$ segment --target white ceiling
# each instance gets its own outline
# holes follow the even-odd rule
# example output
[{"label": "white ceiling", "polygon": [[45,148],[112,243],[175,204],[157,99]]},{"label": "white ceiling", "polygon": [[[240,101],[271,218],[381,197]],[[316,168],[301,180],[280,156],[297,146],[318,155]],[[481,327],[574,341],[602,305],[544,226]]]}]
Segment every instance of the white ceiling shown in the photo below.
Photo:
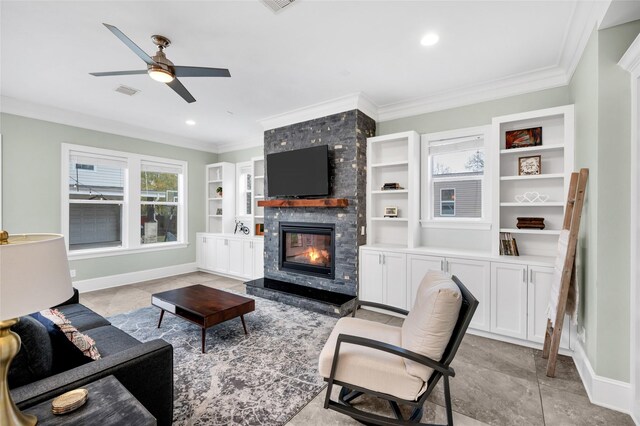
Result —
[{"label": "white ceiling", "polygon": [[[244,1],[121,1],[115,2],[77,1],[1,1],[1,90],[4,112],[16,104],[36,104],[68,110],[82,116],[92,116],[107,120],[115,127],[146,129],[178,144],[188,145],[190,141],[213,150],[260,141],[263,130],[259,120],[346,95],[362,93],[381,111],[380,118],[400,116],[404,110],[418,111],[433,100],[455,99],[464,104],[464,94],[480,87],[488,98],[532,88],[565,85],[587,31],[593,2],[561,1],[339,1],[299,0],[276,15],[258,0]],[[169,37],[173,44],[164,52],[175,64],[229,68],[232,78],[181,78],[182,82],[198,101],[188,105],[175,92],[143,75],[93,78],[88,72],[143,69],[145,64],[100,23],[114,24],[150,55],[155,51],[149,35],[160,34]],[[440,43],[428,49],[418,44],[422,35],[430,30],[440,34]],[[142,91],[131,98],[113,91],[120,83]],[[195,119],[197,126],[185,126],[185,119]]]}]

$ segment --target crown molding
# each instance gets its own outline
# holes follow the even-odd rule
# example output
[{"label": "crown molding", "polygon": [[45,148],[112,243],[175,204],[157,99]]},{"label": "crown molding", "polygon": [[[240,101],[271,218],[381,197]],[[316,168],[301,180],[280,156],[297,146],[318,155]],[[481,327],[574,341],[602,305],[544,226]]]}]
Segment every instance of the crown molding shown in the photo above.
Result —
[{"label": "crown molding", "polygon": [[239,143],[229,143],[218,145],[216,153],[220,154],[229,152],[242,150],[256,147],[260,147],[264,146],[264,136],[254,139],[248,142],[237,144]]},{"label": "crown molding", "polygon": [[576,2],[569,26],[568,26],[563,43],[563,48],[558,63],[560,67],[566,70],[568,84],[578,65],[590,37],[594,30],[599,27],[608,9],[611,4],[611,0],[606,1],[580,1]]},{"label": "crown molding", "polygon": [[427,97],[418,98],[414,100],[385,105],[379,108],[379,121],[385,121],[412,116],[489,101],[541,90],[563,86],[568,83],[566,74],[559,66],[546,69],[522,74],[467,87],[435,93]]},{"label": "crown molding", "polygon": [[206,152],[216,153],[217,148],[214,144],[148,129],[98,117],[40,104],[3,96],[0,100],[0,112],[22,116],[35,119],[97,131],[129,137]]},{"label": "crown molding", "polygon": [[633,42],[625,53],[619,61],[618,65],[632,74],[632,76],[636,77],[640,76],[640,34]]},{"label": "crown molding", "polygon": [[350,110],[358,109],[376,121],[378,120],[377,113],[378,107],[367,97],[361,93],[356,93],[329,100],[262,119],[258,122],[263,126],[264,130],[268,130],[306,121]]}]

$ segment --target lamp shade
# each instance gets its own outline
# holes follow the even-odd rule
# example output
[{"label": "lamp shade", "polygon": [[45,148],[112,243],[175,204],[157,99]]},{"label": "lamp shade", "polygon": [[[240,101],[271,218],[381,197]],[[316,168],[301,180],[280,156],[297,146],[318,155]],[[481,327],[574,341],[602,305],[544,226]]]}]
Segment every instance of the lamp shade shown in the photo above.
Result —
[{"label": "lamp shade", "polygon": [[0,245],[0,321],[15,318],[48,308],[69,299],[74,294],[72,286],[66,249],[63,236],[58,234],[25,234],[10,236],[8,244]]}]

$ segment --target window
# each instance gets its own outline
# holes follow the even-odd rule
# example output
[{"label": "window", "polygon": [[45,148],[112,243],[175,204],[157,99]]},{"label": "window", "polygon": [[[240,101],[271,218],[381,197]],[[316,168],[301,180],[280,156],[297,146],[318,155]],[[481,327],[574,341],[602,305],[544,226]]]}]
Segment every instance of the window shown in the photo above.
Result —
[{"label": "window", "polygon": [[463,223],[489,223],[488,199],[490,192],[485,173],[487,159],[485,143],[489,139],[487,127],[432,134],[422,135],[422,210],[421,219],[423,226],[434,226],[441,227],[445,224],[455,226]]},{"label": "window", "polygon": [[440,216],[455,216],[455,188],[441,189],[440,192]]},{"label": "window", "polygon": [[141,191],[140,195],[141,205],[141,240],[142,244],[178,241],[178,235],[179,179],[182,172],[181,168],[161,163],[143,161],[141,165]]},{"label": "window", "polygon": [[122,247],[122,227],[123,206],[125,191],[125,178],[127,167],[127,160],[122,157],[99,155],[74,151],[69,153],[68,185],[69,225],[68,240],[70,251],[104,247]]},{"label": "window", "polygon": [[106,253],[111,254],[124,251],[166,246],[186,243],[186,163],[184,162],[81,146],[63,144],[63,194],[62,229],[67,238],[70,256],[96,255]]}]

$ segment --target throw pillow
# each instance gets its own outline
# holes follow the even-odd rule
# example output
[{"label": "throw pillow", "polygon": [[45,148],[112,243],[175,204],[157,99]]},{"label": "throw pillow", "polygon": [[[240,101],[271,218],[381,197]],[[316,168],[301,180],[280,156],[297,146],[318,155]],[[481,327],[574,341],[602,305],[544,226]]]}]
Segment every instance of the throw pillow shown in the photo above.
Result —
[{"label": "throw pillow", "polygon": [[20,317],[20,321],[10,329],[20,336],[21,342],[20,350],[11,363],[8,373],[8,384],[11,389],[25,385],[49,376],[52,372],[53,359],[51,343],[46,328],[39,322],[30,316]]},{"label": "throw pillow", "polygon": [[93,360],[97,360],[101,358],[94,341],[92,338],[78,331],[64,315],[64,314],[56,309],[42,310],[40,313],[59,327],[60,329],[73,344],[86,356]]},{"label": "throw pillow", "polygon": [[87,363],[92,362],[92,359],[83,355],[82,351],[73,344],[60,329],[58,326],[38,312],[30,315],[44,325],[47,330],[51,344],[52,350],[52,374],[57,374],[74,368]]}]

